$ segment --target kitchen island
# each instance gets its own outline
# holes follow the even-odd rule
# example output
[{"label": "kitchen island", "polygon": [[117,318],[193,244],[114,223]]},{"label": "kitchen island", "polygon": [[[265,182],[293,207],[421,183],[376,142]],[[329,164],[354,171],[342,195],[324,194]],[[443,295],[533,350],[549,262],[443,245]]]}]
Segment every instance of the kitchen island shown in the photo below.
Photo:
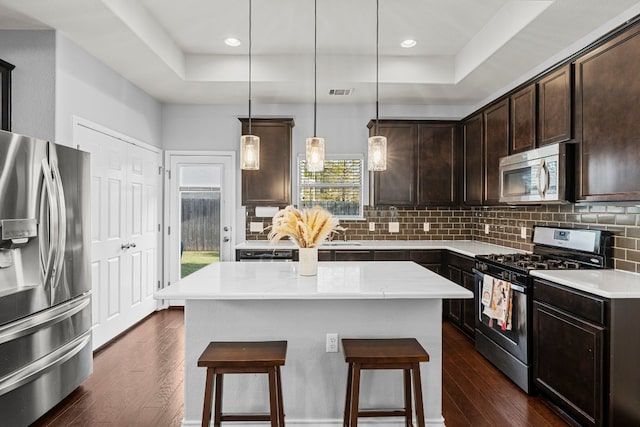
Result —
[{"label": "kitchen island", "polygon": [[[197,367],[197,359],[210,341],[288,340],[287,362],[282,371],[286,426],[340,426],[342,422],[347,370],[342,353],[326,353],[326,333],[337,333],[339,338],[416,337],[430,355],[430,362],[421,364],[422,385],[425,402],[425,421],[428,426],[442,426],[442,298],[473,298],[472,293],[448,280],[412,262],[328,262],[319,264],[317,276],[307,277],[299,276],[297,263],[239,263],[227,262],[212,264],[155,294],[156,299],[185,299],[185,394],[183,427],[200,425],[204,391],[205,369]],[[225,380],[224,412],[267,412],[267,385],[265,375],[252,378],[231,376]],[[402,374],[398,371],[364,372],[362,380],[361,407],[402,406]],[[386,426],[405,425],[399,419],[387,419]],[[362,419],[361,425],[369,424],[368,419]]]}]

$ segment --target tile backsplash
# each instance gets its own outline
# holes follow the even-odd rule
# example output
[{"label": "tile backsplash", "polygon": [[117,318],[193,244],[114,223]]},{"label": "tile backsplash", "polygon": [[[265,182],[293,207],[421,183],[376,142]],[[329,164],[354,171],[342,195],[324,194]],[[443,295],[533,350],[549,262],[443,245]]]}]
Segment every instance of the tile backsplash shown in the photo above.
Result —
[{"label": "tile backsplash", "polygon": [[[575,204],[522,207],[464,208],[437,208],[421,210],[398,208],[373,208],[365,207],[364,220],[342,220],[341,225],[347,229],[345,233],[335,236],[334,239],[360,240],[475,240],[525,250],[532,250],[531,231],[533,225],[542,225],[572,228],[592,228],[612,231],[613,235],[613,266],[618,269],[640,273],[640,207],[629,206],[576,205]],[[250,232],[250,225],[252,221],[262,222],[266,228],[271,222],[270,218],[255,218],[255,208],[247,207],[246,230],[246,240],[266,240],[268,231]],[[389,232],[389,223],[398,222],[399,232]],[[526,227],[526,238],[521,237],[521,227]],[[374,223],[375,231],[369,231],[370,223]],[[427,222],[429,230],[423,231]],[[484,233],[488,226],[489,233]]]}]

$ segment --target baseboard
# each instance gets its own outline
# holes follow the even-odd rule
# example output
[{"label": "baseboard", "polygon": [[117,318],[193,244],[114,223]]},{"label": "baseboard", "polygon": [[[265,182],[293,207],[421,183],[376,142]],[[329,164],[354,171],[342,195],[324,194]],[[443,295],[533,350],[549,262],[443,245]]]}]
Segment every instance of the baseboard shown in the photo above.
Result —
[{"label": "baseboard", "polygon": [[[292,419],[286,418],[286,427],[343,427],[343,419]],[[388,417],[379,420],[361,419],[357,422],[359,426],[364,426],[405,427],[404,421],[400,419],[391,421]],[[425,419],[426,427],[445,427],[444,418],[440,417],[439,419]],[[264,427],[266,423],[244,422],[233,422],[234,425],[249,427]],[[182,427],[197,427],[201,426],[201,420],[182,420]]]}]

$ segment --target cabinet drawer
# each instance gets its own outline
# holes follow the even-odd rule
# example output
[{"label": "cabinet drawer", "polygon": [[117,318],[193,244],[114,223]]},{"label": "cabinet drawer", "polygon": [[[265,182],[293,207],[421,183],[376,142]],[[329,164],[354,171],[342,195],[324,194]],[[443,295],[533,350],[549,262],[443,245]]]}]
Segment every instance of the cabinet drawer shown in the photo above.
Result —
[{"label": "cabinet drawer", "polygon": [[471,272],[474,267],[475,262],[474,258],[472,258],[452,252],[448,252],[448,264],[455,266],[459,268],[464,271]]},{"label": "cabinet drawer", "polygon": [[385,250],[381,251],[377,250],[374,253],[374,260],[379,261],[409,261],[409,255],[408,251],[400,250]]},{"label": "cabinet drawer", "polygon": [[440,264],[442,261],[442,251],[438,250],[412,250],[410,253],[410,260],[420,264]]},{"label": "cabinet drawer", "polygon": [[318,250],[318,261],[333,261],[333,251],[329,250]]},{"label": "cabinet drawer", "polygon": [[544,302],[565,311],[581,317],[587,320],[601,324],[605,324],[605,300],[601,298],[570,289],[561,285],[546,281],[534,279],[534,300]]},{"label": "cabinet drawer", "polygon": [[363,250],[362,251],[354,250],[346,250],[342,251],[335,251],[335,261],[373,261],[373,256],[371,251],[367,251]]}]

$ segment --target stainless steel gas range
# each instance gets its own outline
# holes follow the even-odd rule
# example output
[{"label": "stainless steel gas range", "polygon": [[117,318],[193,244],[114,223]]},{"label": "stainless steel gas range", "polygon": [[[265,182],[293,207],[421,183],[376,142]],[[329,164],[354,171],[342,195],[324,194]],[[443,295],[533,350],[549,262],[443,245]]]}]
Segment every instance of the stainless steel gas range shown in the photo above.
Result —
[{"label": "stainless steel gas range", "polygon": [[509,254],[476,256],[475,269],[475,302],[476,349],[523,390],[528,393],[533,392],[532,369],[532,279],[529,272],[535,269],[566,269],[607,268],[610,261],[611,237],[607,231],[584,229],[571,229],[535,226],[532,235],[532,240],[535,245],[532,254],[519,253]]}]

